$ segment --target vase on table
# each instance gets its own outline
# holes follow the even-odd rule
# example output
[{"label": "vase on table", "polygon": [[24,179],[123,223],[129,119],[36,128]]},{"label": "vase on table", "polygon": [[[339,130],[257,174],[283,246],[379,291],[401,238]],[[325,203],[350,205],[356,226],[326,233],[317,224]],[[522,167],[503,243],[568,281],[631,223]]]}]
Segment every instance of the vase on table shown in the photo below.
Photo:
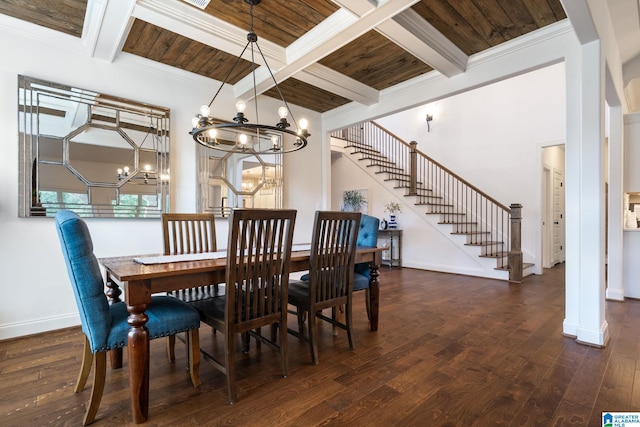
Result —
[{"label": "vase on table", "polygon": [[389,229],[397,229],[398,226],[396,220],[396,216],[393,214],[392,213],[389,217],[388,226]]}]

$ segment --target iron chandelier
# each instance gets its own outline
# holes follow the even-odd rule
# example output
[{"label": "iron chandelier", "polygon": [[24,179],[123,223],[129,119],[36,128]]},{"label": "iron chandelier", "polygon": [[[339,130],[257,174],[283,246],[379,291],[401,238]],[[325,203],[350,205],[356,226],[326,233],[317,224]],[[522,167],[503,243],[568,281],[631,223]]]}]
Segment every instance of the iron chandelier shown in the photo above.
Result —
[{"label": "iron chandelier", "polygon": [[[192,120],[193,129],[189,132],[195,141],[204,146],[217,150],[228,152],[249,152],[259,154],[287,153],[297,151],[307,146],[307,139],[310,135],[307,131],[307,121],[301,118],[299,127],[287,103],[258,43],[258,39],[253,26],[253,6],[259,4],[262,0],[244,0],[250,7],[250,26],[246,45],[225,77],[209,104],[201,106],[200,111]],[[251,73],[253,80],[253,98],[255,102],[255,115],[258,120],[258,101],[257,97],[255,51],[258,51],[272,79],[280,97],[284,105],[278,109],[279,121],[274,125],[251,123],[245,116],[246,104],[243,100],[236,101],[236,109],[237,113],[232,122],[224,122],[210,116],[211,112],[211,106],[234,70],[249,47],[251,55]],[[286,117],[290,116],[298,131],[289,130],[290,125]]]}]

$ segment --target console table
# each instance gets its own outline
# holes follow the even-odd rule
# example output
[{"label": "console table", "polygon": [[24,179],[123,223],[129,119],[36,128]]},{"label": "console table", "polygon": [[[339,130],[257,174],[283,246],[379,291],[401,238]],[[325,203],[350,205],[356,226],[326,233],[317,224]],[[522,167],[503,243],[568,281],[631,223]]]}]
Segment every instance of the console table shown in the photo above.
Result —
[{"label": "console table", "polygon": [[387,265],[390,267],[402,267],[402,230],[398,229],[388,229],[384,230],[379,230],[378,234],[378,238],[388,244],[379,245],[379,247],[387,247],[388,255],[386,258],[383,253],[382,265]]}]

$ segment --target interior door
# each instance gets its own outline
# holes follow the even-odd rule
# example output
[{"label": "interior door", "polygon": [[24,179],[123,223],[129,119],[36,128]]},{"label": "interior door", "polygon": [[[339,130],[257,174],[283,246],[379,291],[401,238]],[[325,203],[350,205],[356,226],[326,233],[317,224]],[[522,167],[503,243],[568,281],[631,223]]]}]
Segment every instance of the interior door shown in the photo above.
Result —
[{"label": "interior door", "polygon": [[553,224],[552,228],[553,232],[553,263],[557,264],[565,261],[565,207],[564,202],[565,198],[564,183],[564,176],[563,172],[554,169],[553,174]]},{"label": "interior door", "polygon": [[551,167],[544,166],[543,169],[542,205],[542,256],[543,268],[550,268],[554,266],[552,244],[553,241],[551,224],[553,215],[552,210],[553,201],[552,200],[553,191]]}]

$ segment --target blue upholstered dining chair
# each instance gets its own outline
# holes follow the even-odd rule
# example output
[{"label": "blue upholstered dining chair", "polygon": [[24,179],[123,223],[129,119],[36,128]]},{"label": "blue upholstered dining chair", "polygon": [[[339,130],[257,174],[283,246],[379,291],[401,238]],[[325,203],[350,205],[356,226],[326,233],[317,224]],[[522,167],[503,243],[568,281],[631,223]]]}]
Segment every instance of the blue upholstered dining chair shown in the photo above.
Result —
[{"label": "blue upholstered dining chair", "polygon": [[[124,301],[109,305],[104,290],[104,284],[98,261],[93,252],[92,240],[86,223],[72,211],[62,210],[55,216],[56,226],[68,272],[79,312],[83,332],[85,336],[83,360],[75,391],[80,392],[84,387],[90,372],[92,361],[95,365],[94,382],[90,400],[83,423],[87,425],[94,421],[100,402],[104,388],[106,372],[106,355],[108,351],[126,346],[129,327],[127,321],[128,313]],[[187,331],[189,341],[188,350],[189,368],[193,385],[197,387],[200,383],[198,373],[200,359],[198,330],[200,323],[199,313],[187,304],[175,298],[167,296],[154,296],[146,312],[148,319],[147,326],[150,339],[168,336]]]},{"label": "blue upholstered dining chair", "polygon": [[[363,214],[361,217],[357,241],[357,246],[370,247],[377,247],[379,224],[379,219],[375,217]],[[369,320],[371,319],[369,299],[369,291],[370,271],[368,263],[355,264],[355,271],[353,285],[353,292],[365,290],[366,294],[366,307]]]}]

